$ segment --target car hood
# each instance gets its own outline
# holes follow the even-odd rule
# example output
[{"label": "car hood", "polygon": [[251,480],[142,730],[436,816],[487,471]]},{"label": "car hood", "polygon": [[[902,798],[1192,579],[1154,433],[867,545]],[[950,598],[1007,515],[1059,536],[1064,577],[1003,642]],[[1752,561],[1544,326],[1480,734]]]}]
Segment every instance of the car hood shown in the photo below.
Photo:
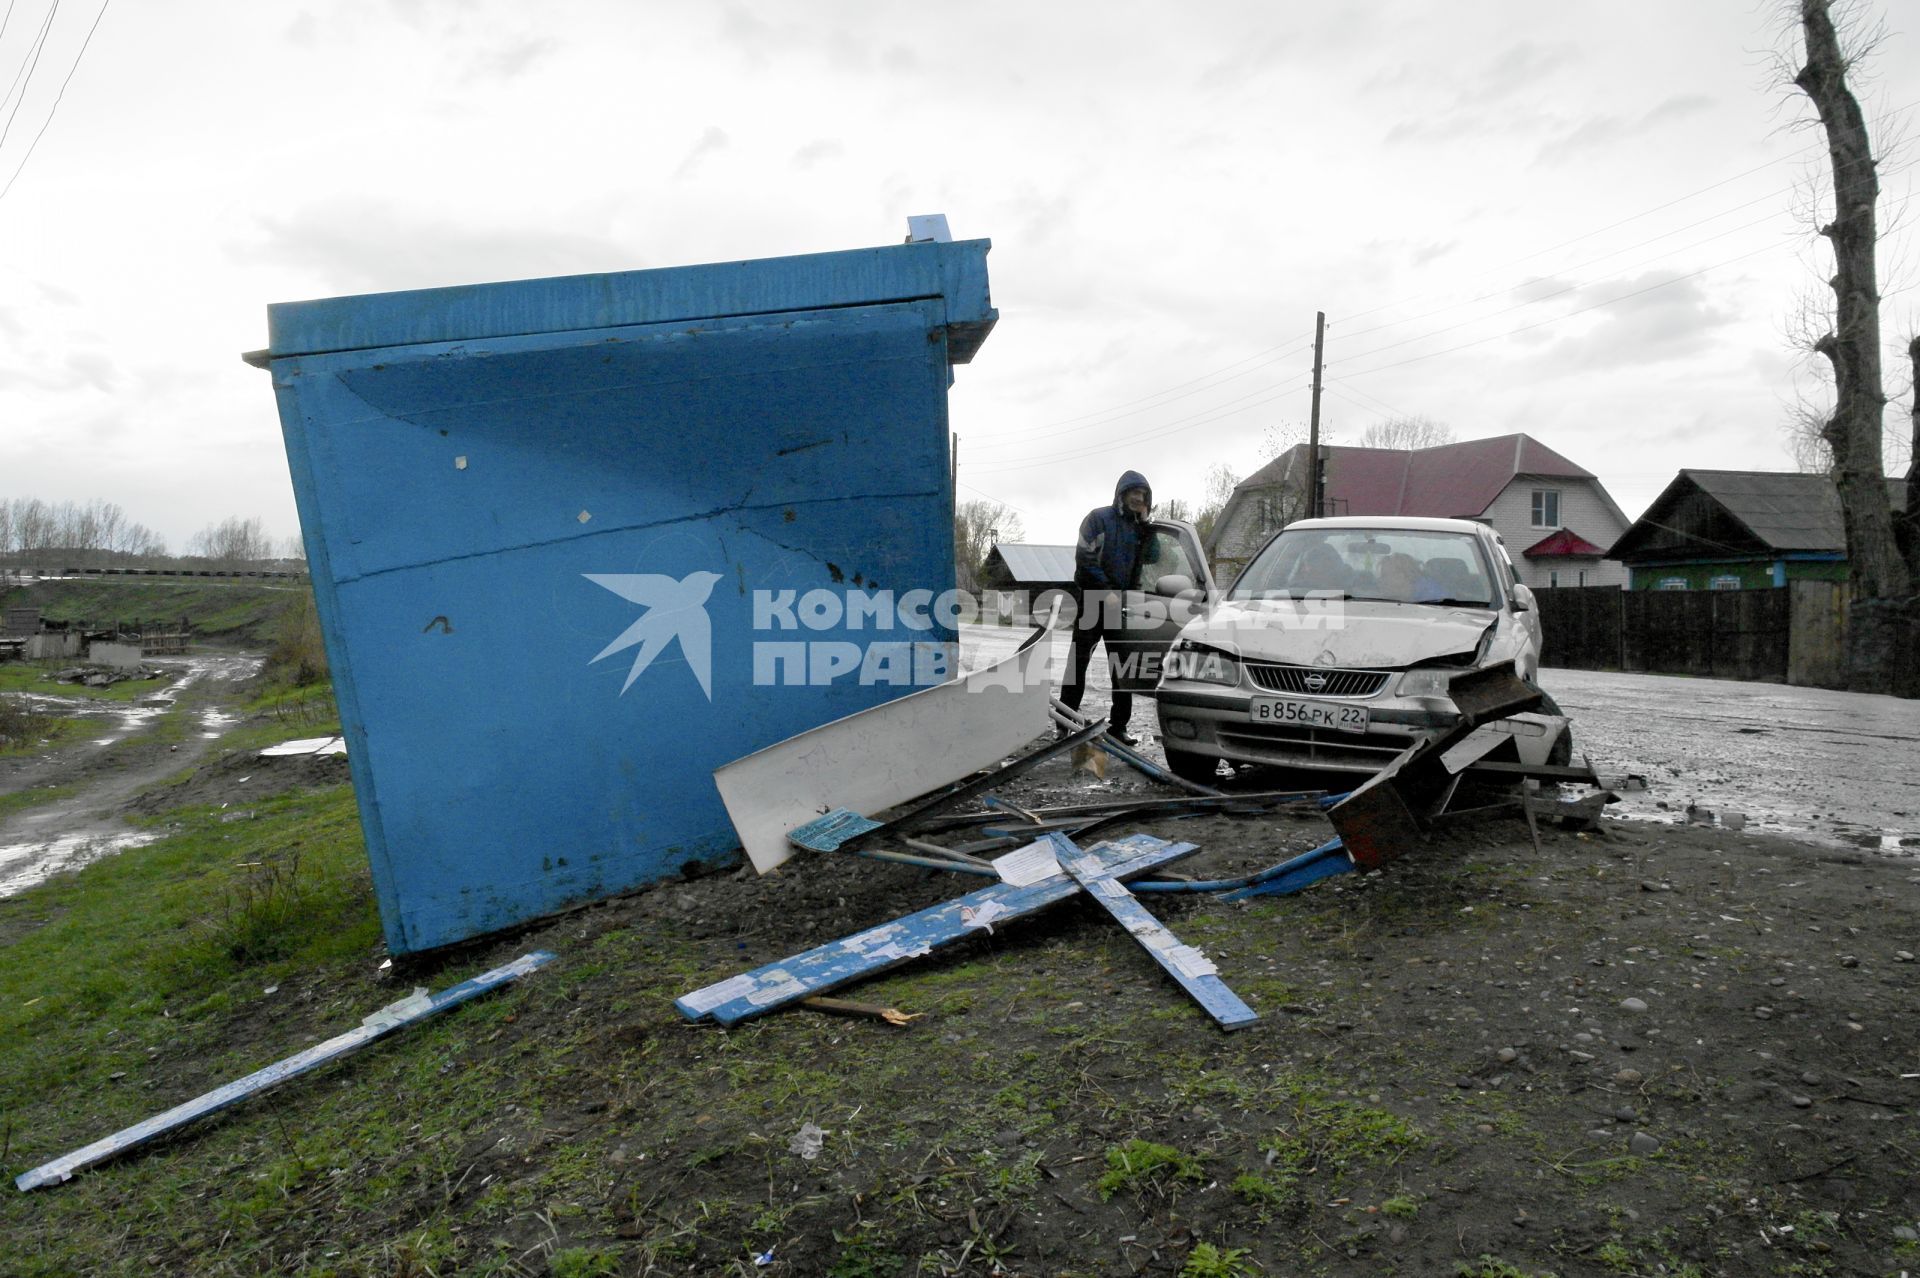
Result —
[{"label": "car hood", "polygon": [[1351,600],[1272,601],[1223,602],[1207,617],[1195,620],[1182,631],[1182,639],[1217,646],[1252,660],[1349,668],[1398,668],[1440,658],[1470,656],[1498,621],[1498,614],[1484,610]]}]

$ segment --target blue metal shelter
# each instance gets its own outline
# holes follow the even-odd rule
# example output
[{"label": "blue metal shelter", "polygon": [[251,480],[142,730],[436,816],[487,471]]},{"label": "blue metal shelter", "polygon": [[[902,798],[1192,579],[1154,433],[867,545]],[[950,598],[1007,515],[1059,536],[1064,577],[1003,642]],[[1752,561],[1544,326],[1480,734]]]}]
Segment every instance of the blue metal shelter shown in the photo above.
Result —
[{"label": "blue metal shelter", "polygon": [[[269,307],[270,348],[247,358],[270,368],[388,947],[397,953],[431,948],[730,858],[738,845],[710,775],[719,764],[912,689],[901,654],[917,643],[919,682],[945,675],[928,648],[953,637],[909,591],[948,591],[954,580],[946,393],[953,364],[969,360],[995,322],[982,241],[929,242],[797,257],[285,303]],[[866,609],[834,607],[857,593]]]}]

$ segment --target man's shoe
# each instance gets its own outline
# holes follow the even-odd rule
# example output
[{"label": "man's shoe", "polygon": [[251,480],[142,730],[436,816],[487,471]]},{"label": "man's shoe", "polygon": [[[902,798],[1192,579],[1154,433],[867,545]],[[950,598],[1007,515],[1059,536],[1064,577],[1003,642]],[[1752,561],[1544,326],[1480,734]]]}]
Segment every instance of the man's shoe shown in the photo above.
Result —
[{"label": "man's shoe", "polygon": [[1124,728],[1113,728],[1109,727],[1106,735],[1126,746],[1131,747],[1137,746],[1140,742],[1140,738],[1132,734]]}]

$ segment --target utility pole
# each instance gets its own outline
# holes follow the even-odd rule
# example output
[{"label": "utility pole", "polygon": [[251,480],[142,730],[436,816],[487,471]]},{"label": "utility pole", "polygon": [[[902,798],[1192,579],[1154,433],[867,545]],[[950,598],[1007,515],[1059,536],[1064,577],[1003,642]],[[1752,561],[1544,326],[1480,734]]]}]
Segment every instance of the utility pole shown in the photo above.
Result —
[{"label": "utility pole", "polygon": [[1310,417],[1309,445],[1305,486],[1304,518],[1314,518],[1320,516],[1323,497],[1321,487],[1319,439],[1325,316],[1324,312],[1316,312],[1316,323]]}]

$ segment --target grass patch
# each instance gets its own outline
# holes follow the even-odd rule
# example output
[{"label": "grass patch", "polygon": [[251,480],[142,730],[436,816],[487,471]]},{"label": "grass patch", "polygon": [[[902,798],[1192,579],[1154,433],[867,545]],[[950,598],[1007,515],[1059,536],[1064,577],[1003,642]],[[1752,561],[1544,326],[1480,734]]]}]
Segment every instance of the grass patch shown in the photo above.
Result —
[{"label": "grass patch", "polygon": [[1106,1151],[1106,1171],[1095,1184],[1102,1199],[1110,1199],[1122,1191],[1165,1195],[1182,1182],[1199,1182],[1206,1178],[1201,1161],[1170,1146],[1136,1138]]},{"label": "grass patch", "polygon": [[1179,1278],[1249,1278],[1258,1272],[1250,1261],[1251,1251],[1246,1248],[1223,1248],[1207,1242],[1199,1242],[1189,1253],[1179,1273]]},{"label": "grass patch", "polygon": [[95,1080],[133,1044],[168,1037],[181,1010],[228,1004],[274,980],[255,975],[262,964],[321,965],[370,952],[378,937],[353,799],[348,787],[267,802],[250,823],[223,823],[213,808],[176,813],[179,832],[135,852],[109,857],[19,896],[0,900],[0,921],[51,915],[9,947],[0,971],[0,1109],[13,1114],[67,1085]]},{"label": "grass patch", "polygon": [[171,674],[149,679],[127,679],[97,688],[78,683],[59,683],[48,677],[52,673],[88,663],[78,660],[55,660],[0,664],[0,693],[19,692],[91,701],[130,702],[163,689],[175,677]]},{"label": "grass patch", "polygon": [[68,797],[78,792],[78,786],[49,786],[0,795],[0,820],[22,811]]},{"label": "grass patch", "polygon": [[1460,1262],[1455,1271],[1459,1278],[1556,1278],[1551,1271],[1537,1272],[1523,1269],[1487,1254],[1483,1254],[1472,1262]]},{"label": "grass patch", "polygon": [[40,581],[0,593],[0,605],[38,607],[45,618],[71,623],[83,621],[93,625],[152,620],[171,628],[182,618],[189,620],[197,636],[228,642],[258,642],[271,631],[276,618],[312,592],[304,583],[266,584],[258,581],[122,578],[104,578]]},{"label": "grass patch", "polygon": [[81,717],[64,717],[33,713],[13,714],[7,708],[17,704],[8,699],[0,699],[0,758],[35,754],[67,744],[86,735],[97,723]]}]

